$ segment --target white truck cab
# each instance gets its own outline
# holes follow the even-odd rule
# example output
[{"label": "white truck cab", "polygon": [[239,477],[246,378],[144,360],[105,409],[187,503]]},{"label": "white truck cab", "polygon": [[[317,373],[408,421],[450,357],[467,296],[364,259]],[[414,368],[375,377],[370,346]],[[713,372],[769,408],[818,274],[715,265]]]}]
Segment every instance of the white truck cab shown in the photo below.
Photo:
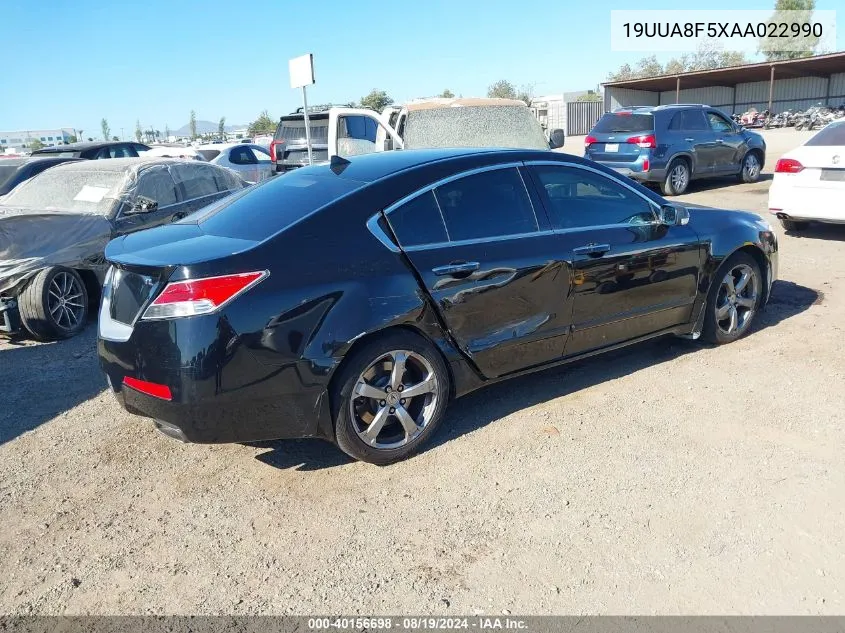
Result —
[{"label": "white truck cab", "polygon": [[[405,149],[455,147],[502,147],[552,150],[563,145],[564,135],[562,130],[554,130],[547,138],[539,122],[525,103],[519,100],[483,98],[431,98],[411,101],[404,104],[388,106],[380,113],[364,108],[333,107],[309,114],[314,162],[326,162],[335,156],[346,157],[377,152]],[[281,118],[271,148],[271,155],[276,163],[276,173],[308,164],[304,130],[304,117],[300,112]]]}]

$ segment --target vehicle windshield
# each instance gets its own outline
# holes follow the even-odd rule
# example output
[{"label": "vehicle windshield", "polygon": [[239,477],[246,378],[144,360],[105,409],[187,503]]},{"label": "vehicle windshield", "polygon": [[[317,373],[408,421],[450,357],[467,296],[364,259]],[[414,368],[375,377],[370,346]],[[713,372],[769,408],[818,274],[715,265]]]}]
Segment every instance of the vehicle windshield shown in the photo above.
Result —
[{"label": "vehicle windshield", "polygon": [[124,171],[100,171],[64,170],[54,168],[46,171],[23,183],[6,196],[3,201],[3,205],[32,209],[75,211],[104,215],[108,215],[123,186],[126,176]]},{"label": "vehicle windshield", "polygon": [[405,130],[404,141],[406,149],[461,147],[496,147],[538,149],[549,150],[549,144],[539,123],[528,108],[523,106],[485,106],[481,105],[412,110],[408,115]]},{"label": "vehicle windshield", "polygon": [[[290,120],[282,120],[281,127],[277,132],[275,136],[277,140],[288,144],[305,143],[306,139],[305,125],[304,118],[299,118]],[[309,117],[310,134],[312,143],[328,143],[328,135],[329,123],[327,118],[316,119]]]},{"label": "vehicle windshield", "polygon": [[652,114],[633,114],[624,112],[622,113],[607,113],[602,116],[593,128],[592,133],[623,133],[644,132],[654,130],[654,122]]},{"label": "vehicle windshield", "polygon": [[810,146],[845,146],[845,122],[837,122],[827,126],[820,131],[806,142],[805,145]]}]

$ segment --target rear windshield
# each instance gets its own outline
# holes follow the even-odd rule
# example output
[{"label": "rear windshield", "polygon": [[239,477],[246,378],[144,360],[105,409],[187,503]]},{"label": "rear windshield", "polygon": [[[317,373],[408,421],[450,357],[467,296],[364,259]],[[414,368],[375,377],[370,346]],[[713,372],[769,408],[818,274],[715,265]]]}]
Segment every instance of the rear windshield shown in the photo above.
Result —
[{"label": "rear windshield", "polygon": [[845,146],[845,122],[836,122],[824,128],[806,142],[805,145],[810,146]]},{"label": "rear windshield", "polygon": [[411,111],[408,115],[403,143],[407,149],[456,147],[504,147],[549,150],[549,144],[538,121],[526,106],[482,105],[423,109]]},{"label": "rear windshield", "polygon": [[654,130],[654,123],[653,116],[649,114],[613,113],[605,113],[596,124],[591,132],[596,133],[619,133],[642,132],[650,131]]},{"label": "rear windshield", "polygon": [[[305,143],[306,139],[305,125],[304,118],[290,120],[282,120],[280,130],[278,128],[274,139],[289,144],[295,144],[299,142]],[[317,143],[328,143],[328,130],[329,126],[328,119],[324,118],[319,119],[309,118],[310,133],[312,142]]]},{"label": "rear windshield", "polygon": [[57,168],[47,170],[25,182],[10,192],[4,200],[5,205],[30,209],[75,211],[108,215],[111,211],[117,198],[123,190],[127,176],[124,171],[86,171]]},{"label": "rear windshield", "polygon": [[302,168],[262,183],[213,205],[181,222],[198,223],[205,233],[254,241],[260,241],[271,236],[325,205],[361,187],[364,183],[337,177],[321,171],[317,173],[308,168]]}]

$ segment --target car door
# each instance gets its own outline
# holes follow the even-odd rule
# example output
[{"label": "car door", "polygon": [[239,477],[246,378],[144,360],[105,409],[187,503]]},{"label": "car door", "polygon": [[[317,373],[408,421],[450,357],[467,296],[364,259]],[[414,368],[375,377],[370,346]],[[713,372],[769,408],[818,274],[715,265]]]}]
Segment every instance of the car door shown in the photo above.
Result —
[{"label": "car door", "polygon": [[693,165],[693,177],[704,177],[712,175],[716,158],[714,152],[717,146],[715,135],[702,110],[697,108],[686,108],[678,111],[673,117],[670,123],[669,128],[675,142],[671,143],[673,147],[685,147],[689,151]]},{"label": "car door", "polygon": [[[393,149],[400,149],[405,148],[403,142],[394,129],[381,120],[378,114],[371,110],[350,108],[332,108],[329,112],[329,121],[328,138],[329,158],[336,155],[342,157],[346,157],[383,151],[387,145]],[[380,145],[377,141],[381,135],[388,140]]]},{"label": "car door", "polygon": [[[116,234],[119,235],[153,227],[171,222],[184,216],[184,205],[175,181],[166,165],[152,165],[139,171],[137,184],[134,190],[128,196],[126,201],[122,204],[114,221]],[[147,198],[156,202],[158,206],[155,210],[141,213],[132,213],[134,205],[139,201],[139,197]]]},{"label": "car door", "polygon": [[559,249],[565,256],[572,271],[572,329],[565,350],[567,356],[580,354],[663,330],[689,321],[697,290],[700,261],[699,237],[690,226],[665,226],[657,222],[658,205],[623,181],[585,165],[536,162],[528,167],[559,241]]},{"label": "car door", "polygon": [[706,114],[709,124],[715,136],[714,165],[714,175],[725,175],[738,173],[740,169],[744,139],[738,128],[725,116],[714,110],[708,110]]},{"label": "car door", "polygon": [[490,167],[453,177],[398,203],[386,211],[386,217],[401,246],[428,292],[449,332],[463,352],[467,354],[486,377],[494,377],[560,359],[569,327],[570,283],[568,267],[561,255],[556,236],[550,229],[541,209],[538,218],[518,164]]}]

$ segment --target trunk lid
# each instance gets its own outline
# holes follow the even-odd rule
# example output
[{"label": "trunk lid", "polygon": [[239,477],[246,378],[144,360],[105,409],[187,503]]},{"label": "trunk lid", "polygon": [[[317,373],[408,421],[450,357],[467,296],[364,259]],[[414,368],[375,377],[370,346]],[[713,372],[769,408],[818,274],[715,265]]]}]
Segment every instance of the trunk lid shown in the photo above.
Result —
[{"label": "trunk lid", "polygon": [[800,172],[792,174],[775,174],[797,188],[826,189],[845,192],[845,148],[830,146],[803,146],[782,157],[798,160],[804,168]]}]

